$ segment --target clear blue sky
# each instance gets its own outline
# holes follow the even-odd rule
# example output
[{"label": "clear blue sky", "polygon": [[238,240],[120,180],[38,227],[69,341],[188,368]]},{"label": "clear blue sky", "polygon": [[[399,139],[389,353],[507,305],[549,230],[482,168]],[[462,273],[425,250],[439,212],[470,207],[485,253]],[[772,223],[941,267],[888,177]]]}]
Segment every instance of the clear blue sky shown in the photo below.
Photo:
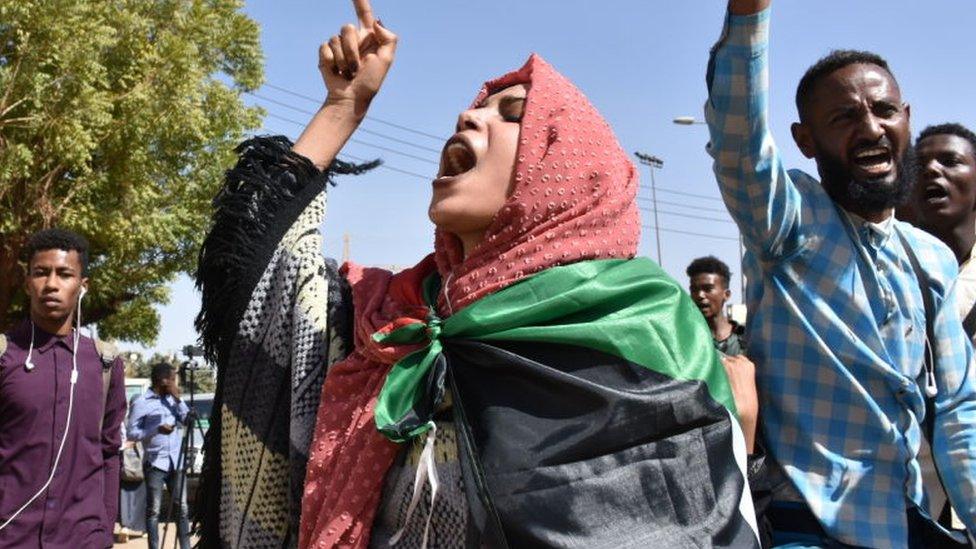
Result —
[{"label": "clear blue sky", "polygon": [[[608,120],[626,150],[650,152],[666,161],[656,178],[659,194],[662,229],[711,234],[727,240],[662,231],[663,267],[684,284],[684,267],[698,255],[715,254],[731,265],[734,274],[733,301],[739,301],[739,263],[735,229],[721,204],[704,147],[708,135],[704,126],[675,126],[670,120],[681,115],[700,117],[705,96],[704,76],[708,53],[722,26],[726,2],[641,0],[503,0],[476,2],[437,0],[373,0],[374,12],[400,39],[397,59],[386,84],[369,111],[371,116],[428,134],[449,137],[458,112],[465,108],[482,82],[521,65],[531,51],[539,53],[583,90]],[[970,98],[974,85],[972,28],[976,28],[976,4],[969,0],[949,0],[927,3],[904,0],[780,0],[774,8],[771,41],[771,126],[789,166],[814,171],[812,163],[802,158],[790,138],[789,124],[796,119],[792,93],[805,68],[833,48],[871,49],[887,57],[911,106],[914,131],[936,122],[957,121],[976,127],[976,111]],[[343,233],[350,234],[352,260],[366,264],[409,266],[432,250],[432,227],[425,213],[430,194],[429,180],[382,168],[364,176],[343,178],[329,194],[328,217],[323,227],[325,254],[341,257]],[[355,17],[350,0],[289,1],[249,1],[246,10],[260,24],[267,86],[244,99],[268,110],[263,132],[297,136],[302,127],[281,118],[305,123],[309,116],[297,110],[316,109],[316,103],[272,88],[276,87],[314,98],[324,98],[324,88],[316,67],[318,45]],[[200,305],[189,279],[182,277],[172,287],[172,303],[161,308],[162,330],[154,350],[170,353],[195,340],[192,320]],[[441,141],[367,119],[354,139],[436,162]],[[360,158],[383,158],[388,167],[431,177],[436,164],[352,142],[343,151]],[[640,254],[656,257],[653,230],[645,229]],[[646,168],[641,168],[642,183],[650,184]],[[650,212],[645,212],[645,224],[653,224]]]}]

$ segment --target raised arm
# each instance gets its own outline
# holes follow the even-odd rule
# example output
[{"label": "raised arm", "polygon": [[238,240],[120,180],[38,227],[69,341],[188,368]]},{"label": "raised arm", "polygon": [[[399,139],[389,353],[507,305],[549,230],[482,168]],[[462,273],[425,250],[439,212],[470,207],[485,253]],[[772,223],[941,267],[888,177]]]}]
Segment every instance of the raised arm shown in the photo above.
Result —
[{"label": "raised arm", "polygon": [[769,0],[733,0],[729,5],[729,13],[722,36],[711,52],[707,78],[709,96],[705,106],[705,114],[710,133],[709,154],[714,158],[714,169],[725,203],[744,236],[747,247],[762,258],[786,255],[796,246],[796,230],[799,224],[800,196],[783,165],[768,128],[768,62]]},{"label": "raised arm", "polygon": [[196,280],[202,295],[202,307],[195,323],[209,360],[222,364],[230,345],[242,327],[240,323],[248,303],[259,310],[257,299],[273,304],[280,294],[293,295],[294,280],[278,281],[267,291],[255,293],[259,281],[265,273],[289,262],[307,267],[321,262],[318,228],[324,221],[326,188],[336,174],[360,174],[378,165],[379,160],[359,165],[336,159],[337,154],[363,119],[393,62],[398,37],[376,20],[368,0],[353,0],[359,26],[348,24],[319,48],[319,69],[327,89],[327,98],[294,145],[282,136],[249,139],[238,148],[239,158],[237,165],[227,173],[225,184],[213,201],[214,211],[211,228],[200,251]]},{"label": "raised arm", "polygon": [[330,164],[363,119],[372,100],[380,88],[393,62],[397,41],[396,35],[384,27],[381,21],[375,19],[368,0],[353,0],[358,20],[358,27],[348,23],[341,28],[340,33],[321,45],[319,51],[319,66],[328,94],[324,104],[313,117],[292,149],[311,160],[313,164],[322,169]]},{"label": "raised arm", "polygon": [[[378,161],[358,166],[335,158],[338,152],[362,120],[393,61],[397,38],[374,18],[368,0],[354,0],[359,26],[348,25],[319,49],[319,68],[328,90],[327,99],[294,145],[283,137],[256,137],[239,146],[239,159],[214,202],[213,222],[201,249],[196,277],[202,304],[196,323],[208,360],[217,365],[218,379],[204,452],[205,460],[194,518],[201,524],[200,546],[293,545],[296,536],[306,463],[326,369],[330,363],[344,358],[351,305],[336,266],[323,257],[320,228],[325,218],[326,188],[336,174],[359,174],[377,165]],[[261,498],[244,501],[234,497],[233,486],[255,486],[267,479],[273,479]],[[288,527],[273,534],[252,529],[256,516]],[[224,455],[235,461],[244,452],[259,452],[265,457],[258,465],[241,466],[239,461],[224,462]]]}]

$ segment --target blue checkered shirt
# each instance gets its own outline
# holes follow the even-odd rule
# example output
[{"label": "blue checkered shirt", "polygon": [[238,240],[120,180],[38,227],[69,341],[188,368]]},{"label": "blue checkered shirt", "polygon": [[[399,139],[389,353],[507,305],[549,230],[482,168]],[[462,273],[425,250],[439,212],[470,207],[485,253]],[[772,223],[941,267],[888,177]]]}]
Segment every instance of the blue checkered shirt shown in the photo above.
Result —
[{"label": "blue checkered shirt", "polygon": [[705,109],[710,131],[709,152],[724,201],[743,234],[747,255],[750,355],[758,365],[763,419],[769,449],[829,534],[845,543],[873,547],[905,547],[908,539],[906,510],[910,505],[927,506],[917,458],[922,435],[919,422],[924,417],[924,383],[925,315],[920,286],[897,234],[901,233],[915,251],[932,282],[930,289],[936,308],[934,351],[938,356],[934,455],[952,503],[971,532],[976,532],[976,394],[973,376],[973,351],[961,327],[952,286],[958,270],[952,252],[935,238],[900,221],[869,224],[839,209],[813,177],[796,170],[786,171],[768,129],[768,46],[769,10],[752,16],[729,16],[722,37],[712,52],[708,73],[709,98]]}]

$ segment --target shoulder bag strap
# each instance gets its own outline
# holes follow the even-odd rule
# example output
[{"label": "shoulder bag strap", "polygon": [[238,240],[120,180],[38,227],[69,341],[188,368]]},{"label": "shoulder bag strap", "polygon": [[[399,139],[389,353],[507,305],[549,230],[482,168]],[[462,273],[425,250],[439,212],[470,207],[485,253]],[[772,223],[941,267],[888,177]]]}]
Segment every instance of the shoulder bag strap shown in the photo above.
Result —
[{"label": "shoulder bag strap", "polygon": [[[923,269],[914,251],[905,237],[896,229],[899,238],[908,258],[917,279],[922,297],[925,315],[926,337],[924,358],[926,366],[934,372],[937,365],[937,359],[933,346],[936,340],[934,330],[935,308],[930,290],[931,286],[930,279]],[[925,396],[926,412],[923,428],[923,432],[931,445],[934,428],[934,397],[930,397],[922,391]]]},{"label": "shoulder bag strap", "polygon": [[[935,316],[935,308],[931,292],[931,283],[930,279],[922,267],[914,251],[902,233],[896,229],[897,233],[918,281],[922,295],[925,312],[926,333],[925,352],[924,360],[926,364],[934,373],[938,362],[934,347],[936,340],[934,328]],[[932,518],[939,524],[948,530],[952,530],[951,509],[948,498],[948,492],[944,489],[945,484],[938,470],[938,464],[934,462],[934,439],[935,397],[928,396],[923,389],[923,395],[925,399],[925,417],[922,426],[922,430],[933,456],[933,464],[943,490],[945,492],[947,504],[940,516]],[[968,316],[973,316],[972,310]]]}]

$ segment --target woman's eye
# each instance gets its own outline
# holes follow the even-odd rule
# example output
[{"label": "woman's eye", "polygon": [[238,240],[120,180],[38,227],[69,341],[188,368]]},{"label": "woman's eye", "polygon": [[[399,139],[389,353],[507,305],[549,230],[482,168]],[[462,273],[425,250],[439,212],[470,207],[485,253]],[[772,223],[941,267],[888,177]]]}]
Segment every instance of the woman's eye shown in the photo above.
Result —
[{"label": "woman's eye", "polygon": [[499,108],[500,113],[503,119],[508,122],[521,122],[524,112],[525,99],[515,99],[502,102]]},{"label": "woman's eye", "polygon": [[508,122],[521,122],[523,115],[523,111],[520,104],[518,107],[511,107],[503,109],[501,114],[504,120]]}]

